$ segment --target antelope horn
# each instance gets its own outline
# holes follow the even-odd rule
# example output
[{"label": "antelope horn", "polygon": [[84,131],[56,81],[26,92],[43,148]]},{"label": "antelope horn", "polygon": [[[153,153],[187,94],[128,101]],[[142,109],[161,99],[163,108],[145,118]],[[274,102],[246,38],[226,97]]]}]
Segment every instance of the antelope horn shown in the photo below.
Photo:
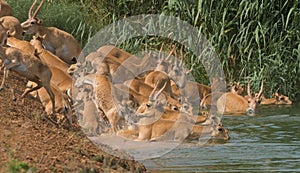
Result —
[{"label": "antelope horn", "polygon": [[171,54],[169,54],[165,59],[166,62],[170,62],[171,64],[170,59],[171,61]]},{"label": "antelope horn", "polygon": [[43,2],[40,3],[32,17],[35,18],[37,15],[43,4],[44,0],[41,1]]},{"label": "antelope horn", "polygon": [[155,100],[155,92],[157,88],[158,84],[158,81],[156,85],[149,96],[149,100],[151,101]]},{"label": "antelope horn", "polygon": [[191,73],[193,70],[193,65],[190,69],[185,72],[187,74]]},{"label": "antelope horn", "polygon": [[37,0],[35,0],[31,6],[28,13],[28,18],[31,18],[32,16],[32,11],[37,2]]},{"label": "antelope horn", "polygon": [[249,98],[252,98],[250,87],[250,82],[248,80],[248,94]]},{"label": "antelope horn", "polygon": [[182,67],[183,65],[183,57],[182,57],[179,64],[179,67]]},{"label": "antelope horn", "polygon": [[159,59],[161,59],[163,47],[164,47],[164,43],[163,42],[158,55]]},{"label": "antelope horn", "polygon": [[175,58],[177,58],[177,53],[175,48],[174,53]]},{"label": "antelope horn", "polygon": [[182,68],[183,62],[183,56],[184,58],[183,53],[183,46],[182,44],[180,51],[181,56],[181,60],[179,66],[181,66]]},{"label": "antelope horn", "polygon": [[176,48],[174,44],[173,48],[166,58],[166,59],[164,60],[169,61],[171,56],[175,49]]},{"label": "antelope horn", "polygon": [[182,44],[180,51],[181,56],[183,59],[183,46]]},{"label": "antelope horn", "polygon": [[164,86],[158,91],[154,98],[156,100],[157,100],[159,96],[166,86],[167,82],[165,82]]},{"label": "antelope horn", "polygon": [[258,98],[260,98],[263,92],[263,81],[262,79],[261,88],[257,97]]}]

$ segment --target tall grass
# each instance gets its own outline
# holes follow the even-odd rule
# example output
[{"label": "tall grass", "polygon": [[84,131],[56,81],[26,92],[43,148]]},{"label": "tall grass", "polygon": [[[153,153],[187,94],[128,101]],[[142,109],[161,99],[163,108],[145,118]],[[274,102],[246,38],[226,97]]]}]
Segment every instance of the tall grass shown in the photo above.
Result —
[{"label": "tall grass", "polygon": [[290,96],[295,100],[300,100],[299,88],[300,68],[299,50],[300,46],[300,5],[299,1],[285,1],[281,0],[277,1],[240,0],[236,1],[219,0],[205,1],[201,0],[195,1],[182,1],[172,0],[164,9],[164,13],[171,15],[178,16],[198,28],[214,46],[222,62],[228,81],[240,81],[245,84],[249,79],[253,86],[254,90],[258,91],[262,78],[265,82],[265,89],[264,95],[269,96],[276,91]]},{"label": "tall grass", "polygon": [[[228,82],[231,81],[238,81],[245,83],[250,80],[254,91],[259,91],[260,81],[264,79],[265,86],[264,95],[269,96],[276,91],[289,96],[294,100],[300,100],[300,2],[296,0],[285,1],[285,0],[270,1],[248,0],[213,0],[209,1],[199,0],[188,0],[190,1],[176,0],[159,1],[151,0],[147,1],[119,0],[105,1],[107,0],[79,0],[75,2],[68,0],[48,0],[46,4],[42,9],[39,16],[47,26],[55,26],[73,34],[84,46],[87,42],[89,38],[99,30],[114,21],[127,17],[140,14],[159,14],[175,16],[187,22],[198,29],[214,47],[221,61]],[[169,48],[176,43],[165,38],[154,38],[150,36],[146,36],[128,40],[116,45],[129,51],[135,51],[141,49],[159,48],[162,42],[169,42]],[[184,52],[185,59],[189,66],[193,66],[194,70],[193,74],[197,81],[208,84],[209,80],[204,68],[205,65],[198,61],[186,48]],[[21,21],[25,20],[31,1],[23,0],[7,0],[14,8],[15,13]]]}]

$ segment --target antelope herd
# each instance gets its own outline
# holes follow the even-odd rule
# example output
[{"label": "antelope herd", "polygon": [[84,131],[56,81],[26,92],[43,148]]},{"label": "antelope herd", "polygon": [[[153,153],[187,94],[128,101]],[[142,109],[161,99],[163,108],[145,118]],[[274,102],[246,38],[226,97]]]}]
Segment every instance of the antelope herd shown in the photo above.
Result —
[{"label": "antelope herd", "polygon": [[[251,93],[249,81],[247,88],[247,95],[243,96],[244,90],[240,83],[232,84],[229,92],[224,90],[214,91],[216,85],[227,85],[214,77],[212,87],[188,80],[188,76],[191,71],[184,68],[183,57],[176,59],[176,46],[166,56],[163,52],[163,45],[158,53],[152,51],[144,53],[140,58],[114,46],[108,45],[102,46],[96,51],[83,56],[80,45],[71,34],[54,27],[45,27],[37,16],[45,0],[41,1],[34,12],[38,0],[35,0],[29,10],[27,20],[22,23],[16,18],[12,16],[12,10],[6,2],[1,1],[0,12],[0,36],[1,42],[0,55],[3,72],[3,77],[0,90],[5,88],[5,79],[9,77],[8,71],[13,71],[28,79],[27,87],[20,98],[24,98],[28,94],[40,100],[48,116],[56,118],[56,124],[65,119],[70,120],[76,113],[80,125],[90,134],[111,133],[135,140],[149,141],[164,140],[196,140],[203,135],[220,139],[229,140],[228,132],[223,126],[218,114],[253,113],[259,104],[291,104],[290,100],[285,96],[274,94],[274,98],[268,99],[264,98],[263,93],[264,85],[262,80],[260,91],[256,94]],[[21,40],[24,34],[33,35],[31,41]],[[215,107],[217,111],[206,112],[209,107]],[[80,59],[81,55],[85,58],[81,62]]]}]

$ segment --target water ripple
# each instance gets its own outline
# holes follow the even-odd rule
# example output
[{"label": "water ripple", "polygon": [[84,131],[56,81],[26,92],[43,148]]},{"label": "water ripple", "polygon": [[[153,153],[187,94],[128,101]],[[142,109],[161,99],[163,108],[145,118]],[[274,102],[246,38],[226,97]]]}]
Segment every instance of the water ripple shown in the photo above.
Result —
[{"label": "water ripple", "polygon": [[300,133],[298,133],[300,120],[300,108],[298,105],[280,107],[276,106],[263,107],[259,110],[259,114],[255,116],[224,116],[222,120],[223,124],[229,131],[231,138],[226,144],[218,144],[196,145],[191,144],[183,145],[171,152],[160,158],[146,161],[144,163],[149,170],[155,170],[155,172],[239,172],[243,171],[252,172],[300,172]]}]

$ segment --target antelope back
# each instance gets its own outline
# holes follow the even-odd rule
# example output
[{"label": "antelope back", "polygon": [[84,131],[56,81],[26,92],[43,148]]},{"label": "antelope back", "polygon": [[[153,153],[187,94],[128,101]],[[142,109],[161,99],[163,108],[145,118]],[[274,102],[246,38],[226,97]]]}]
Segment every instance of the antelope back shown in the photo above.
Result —
[{"label": "antelope back", "polygon": [[14,37],[8,37],[7,43],[10,47],[14,47],[19,49],[29,54],[34,54],[35,52],[35,48],[27,41],[18,39]]},{"label": "antelope back", "polygon": [[113,56],[120,60],[120,62],[122,62],[130,58],[131,59],[136,62],[140,62],[141,60],[141,59],[127,52],[112,45],[107,45],[100,47],[97,51],[97,52],[101,52],[102,54],[106,56],[108,55]]},{"label": "antelope back", "polygon": [[7,29],[9,31],[9,35],[19,39],[22,39],[23,30],[20,23],[18,19],[12,16],[5,16],[0,18],[0,22],[2,23],[3,27]]},{"label": "antelope back", "polygon": [[245,113],[248,106],[248,103],[246,99],[239,95],[231,93],[232,92],[226,92],[228,93],[224,93],[217,101],[217,106],[218,112],[222,114],[233,113]]},{"label": "antelope back", "polygon": [[12,10],[10,6],[9,7],[8,3],[3,0],[1,0],[0,3],[0,17],[5,16],[12,16]]}]

